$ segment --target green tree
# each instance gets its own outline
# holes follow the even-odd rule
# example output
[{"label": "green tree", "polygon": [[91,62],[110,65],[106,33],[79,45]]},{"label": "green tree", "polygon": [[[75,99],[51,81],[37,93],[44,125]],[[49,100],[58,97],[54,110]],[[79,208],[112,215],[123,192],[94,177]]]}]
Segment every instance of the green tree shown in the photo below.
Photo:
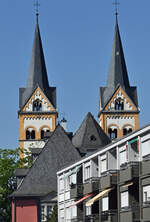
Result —
[{"label": "green tree", "polygon": [[47,220],[47,222],[58,222],[58,211],[57,204],[56,204],[53,209],[52,212],[50,219]]},{"label": "green tree", "polygon": [[12,192],[16,189],[16,182],[14,173],[16,168],[30,167],[32,163],[31,158],[28,152],[25,151],[22,153],[26,154],[24,158],[20,159],[19,157],[20,151],[21,153],[20,149],[14,149],[16,150],[10,149],[0,149],[0,222],[10,222],[11,220],[11,206],[9,197]]}]

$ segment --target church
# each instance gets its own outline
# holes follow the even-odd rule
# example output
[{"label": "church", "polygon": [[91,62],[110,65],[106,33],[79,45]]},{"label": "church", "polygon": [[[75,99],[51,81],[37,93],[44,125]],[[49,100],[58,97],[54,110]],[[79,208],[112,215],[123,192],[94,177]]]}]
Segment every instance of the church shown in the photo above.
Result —
[{"label": "church", "polygon": [[[129,214],[124,215],[117,211],[120,196],[119,192],[126,191],[123,186],[130,188],[133,184],[132,179],[121,180],[121,170],[120,166],[126,167],[130,167],[132,171],[139,168],[139,164],[127,165],[126,162],[132,157],[129,162],[139,162],[141,157],[138,148],[141,141],[148,141],[145,150],[150,140],[149,129],[150,125],[143,129],[139,129],[139,113],[137,87],[130,85],[120,34],[118,20],[118,15],[116,12],[116,20],[112,52],[108,78],[106,86],[100,88],[98,119],[98,123],[91,113],[87,111],[84,119],[78,129],[74,134],[66,131],[65,123],[65,119],[58,123],[58,112],[56,98],[56,87],[49,85],[48,78],[39,26],[39,16],[37,12],[35,32],[27,83],[26,88],[19,88],[19,109],[18,113],[19,123],[19,146],[22,151],[26,150],[30,152],[32,157],[33,163],[32,167],[28,169],[21,168],[16,170],[17,188],[11,196],[12,206],[12,222],[46,222],[50,216],[53,208],[58,202],[58,222],[85,221],[117,221],[126,222],[126,217],[131,221],[140,221],[138,217],[133,220],[131,214],[136,212],[129,211]],[[108,213],[102,217],[101,216],[103,206],[100,199],[99,201],[92,200],[100,191],[106,194],[104,201],[104,211]],[[101,178],[106,175],[104,184],[103,190],[101,187]],[[140,213],[145,215],[146,221],[150,220],[147,211]],[[116,181],[114,187],[108,185],[111,180]],[[136,182],[134,191],[138,193],[137,182]],[[145,157],[150,155],[148,150]],[[85,200],[92,201],[85,204]],[[121,157],[118,163],[118,154]],[[24,155],[21,151],[20,158]],[[146,185],[149,186],[147,179]],[[107,205],[112,206],[108,209]],[[111,190],[110,194],[111,198],[108,195]],[[138,204],[138,200],[134,202]]]}]

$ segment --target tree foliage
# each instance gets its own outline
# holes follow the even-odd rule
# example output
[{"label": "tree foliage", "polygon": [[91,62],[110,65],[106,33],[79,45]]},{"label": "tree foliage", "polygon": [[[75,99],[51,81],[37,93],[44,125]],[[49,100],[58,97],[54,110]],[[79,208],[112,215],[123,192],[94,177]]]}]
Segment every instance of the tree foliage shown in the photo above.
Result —
[{"label": "tree foliage", "polygon": [[47,220],[47,222],[58,222],[58,210],[57,205],[55,205],[52,211],[52,213],[50,219]]},{"label": "tree foliage", "polygon": [[15,190],[16,186],[16,182],[14,173],[16,168],[30,167],[32,163],[29,153],[25,151],[24,152],[22,151],[23,154],[25,154],[25,157],[21,159],[19,157],[21,151],[19,150],[21,149],[0,149],[0,222],[10,222],[11,220],[11,207],[9,195]]}]

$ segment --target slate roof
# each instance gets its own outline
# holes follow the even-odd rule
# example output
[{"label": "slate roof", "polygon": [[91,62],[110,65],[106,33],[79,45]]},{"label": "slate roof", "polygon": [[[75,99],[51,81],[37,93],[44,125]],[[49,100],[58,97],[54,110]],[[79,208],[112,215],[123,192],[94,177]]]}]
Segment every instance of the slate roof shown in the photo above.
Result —
[{"label": "slate roof", "polygon": [[26,176],[29,170],[30,169],[21,168],[17,168],[15,171],[15,176],[19,177],[20,176]]},{"label": "slate roof", "polygon": [[29,72],[28,77],[27,84],[26,88],[20,88],[19,91],[19,108],[21,109],[25,104],[32,94],[37,87],[39,86],[43,91],[54,107],[56,108],[56,87],[49,87],[47,72],[45,62],[42,44],[39,26],[38,22],[38,18],[35,30],[34,40],[33,45],[31,58]]},{"label": "slate roof", "polygon": [[108,75],[107,86],[105,87],[101,87],[100,90],[101,100],[102,104],[101,104],[103,109],[107,103],[118,86],[121,86],[130,98],[135,105],[137,107],[138,107],[137,88],[134,86],[131,87],[129,81],[124,54],[121,40],[118,22],[118,20],[116,16],[116,21],[114,37],[113,45],[112,49],[112,53],[109,71]]},{"label": "slate roof", "polygon": [[94,151],[110,143],[111,141],[109,138],[102,129],[94,118],[92,114],[90,112],[88,113],[73,137],[72,142],[75,147],[79,149],[80,153],[85,153]]},{"label": "slate roof", "polygon": [[35,196],[41,197],[47,195],[51,192],[56,192],[57,190],[57,179],[56,172],[63,167],[70,164],[75,161],[79,160],[81,158],[78,151],[76,149],[72,144],[71,141],[64,130],[59,124],[56,128],[56,129],[52,135],[49,139],[42,151],[30,169],[22,184],[21,185],[11,196],[20,197],[30,197],[28,196],[37,197]]}]

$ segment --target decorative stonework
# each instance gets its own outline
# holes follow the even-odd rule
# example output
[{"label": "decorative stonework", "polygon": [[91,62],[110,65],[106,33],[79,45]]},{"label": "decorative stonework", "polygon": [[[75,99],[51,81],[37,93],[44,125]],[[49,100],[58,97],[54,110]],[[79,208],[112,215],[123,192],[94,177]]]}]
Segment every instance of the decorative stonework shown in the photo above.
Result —
[{"label": "decorative stonework", "polygon": [[40,88],[38,87],[33,94],[25,106],[23,110],[23,111],[28,112],[32,112],[33,110],[33,102],[38,99],[42,102],[42,110],[40,111],[45,112],[47,112],[54,111],[54,107],[52,105],[45,96]]}]

